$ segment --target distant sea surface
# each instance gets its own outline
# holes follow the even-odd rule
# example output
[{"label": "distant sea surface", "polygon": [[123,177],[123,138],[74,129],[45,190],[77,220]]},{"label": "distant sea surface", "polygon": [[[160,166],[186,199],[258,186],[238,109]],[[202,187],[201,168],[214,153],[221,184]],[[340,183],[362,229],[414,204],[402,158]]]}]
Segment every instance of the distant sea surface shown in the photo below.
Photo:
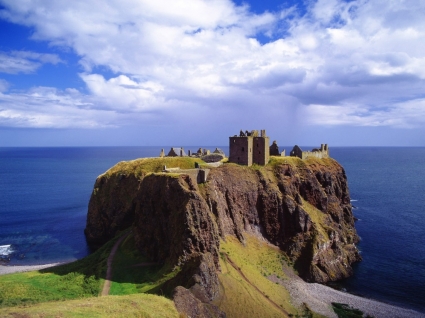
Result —
[{"label": "distant sea surface", "polygon": [[[425,312],[425,148],[330,148],[330,153],[346,170],[355,217],[359,219],[355,224],[361,239],[359,246],[363,260],[355,266],[354,276],[340,283],[341,287],[352,293],[389,303]],[[171,147],[152,147],[35,148],[0,148],[0,263],[19,265],[40,264],[78,259],[90,254],[83,232],[85,226],[88,204],[96,177],[119,161],[158,156],[161,148],[167,150]],[[195,151],[200,147],[184,147]],[[220,147],[227,153],[229,147]],[[285,146],[287,154],[292,148]],[[204,147],[212,150],[216,147]]]}]

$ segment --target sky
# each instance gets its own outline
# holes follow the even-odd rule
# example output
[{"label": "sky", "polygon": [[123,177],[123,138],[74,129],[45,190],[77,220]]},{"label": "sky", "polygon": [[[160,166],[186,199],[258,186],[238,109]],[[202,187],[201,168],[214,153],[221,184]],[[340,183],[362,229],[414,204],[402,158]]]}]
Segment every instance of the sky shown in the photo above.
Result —
[{"label": "sky", "polygon": [[228,138],[243,130],[266,129],[268,136],[283,146],[291,145],[368,146],[425,146],[425,0],[321,0],[291,1],[169,0],[0,0],[0,147],[21,146],[83,146],[228,145]]}]

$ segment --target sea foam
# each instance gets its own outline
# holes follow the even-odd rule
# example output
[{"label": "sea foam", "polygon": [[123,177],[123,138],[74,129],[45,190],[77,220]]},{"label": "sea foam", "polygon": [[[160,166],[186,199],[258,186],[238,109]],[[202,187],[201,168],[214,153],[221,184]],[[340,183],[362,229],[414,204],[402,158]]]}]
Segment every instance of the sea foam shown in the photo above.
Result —
[{"label": "sea foam", "polygon": [[0,256],[7,256],[13,253],[13,250],[11,245],[0,245]]}]

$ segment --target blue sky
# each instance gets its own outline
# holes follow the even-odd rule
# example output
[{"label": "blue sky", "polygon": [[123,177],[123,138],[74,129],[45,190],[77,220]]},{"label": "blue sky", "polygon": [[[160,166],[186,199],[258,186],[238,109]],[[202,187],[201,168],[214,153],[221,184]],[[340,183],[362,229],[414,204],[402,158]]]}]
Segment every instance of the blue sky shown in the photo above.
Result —
[{"label": "blue sky", "polygon": [[425,2],[416,0],[353,0],[284,1],[174,0],[88,0],[82,1],[0,0],[0,146],[52,146],[227,145],[229,135],[237,134],[239,130],[266,129],[269,136],[281,145],[316,145],[326,142],[332,146],[425,146],[425,11]]}]

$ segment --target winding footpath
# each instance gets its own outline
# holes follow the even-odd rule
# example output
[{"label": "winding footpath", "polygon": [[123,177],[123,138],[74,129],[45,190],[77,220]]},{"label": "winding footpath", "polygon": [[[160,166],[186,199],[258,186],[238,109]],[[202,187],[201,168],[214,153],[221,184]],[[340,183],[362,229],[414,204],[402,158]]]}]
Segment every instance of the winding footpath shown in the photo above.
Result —
[{"label": "winding footpath", "polygon": [[105,280],[101,294],[101,296],[105,296],[109,295],[110,287],[111,287],[112,271],[112,266],[113,260],[118,249],[118,248],[122,242],[131,232],[131,231],[122,236],[114,245],[107,260],[107,270]]}]

